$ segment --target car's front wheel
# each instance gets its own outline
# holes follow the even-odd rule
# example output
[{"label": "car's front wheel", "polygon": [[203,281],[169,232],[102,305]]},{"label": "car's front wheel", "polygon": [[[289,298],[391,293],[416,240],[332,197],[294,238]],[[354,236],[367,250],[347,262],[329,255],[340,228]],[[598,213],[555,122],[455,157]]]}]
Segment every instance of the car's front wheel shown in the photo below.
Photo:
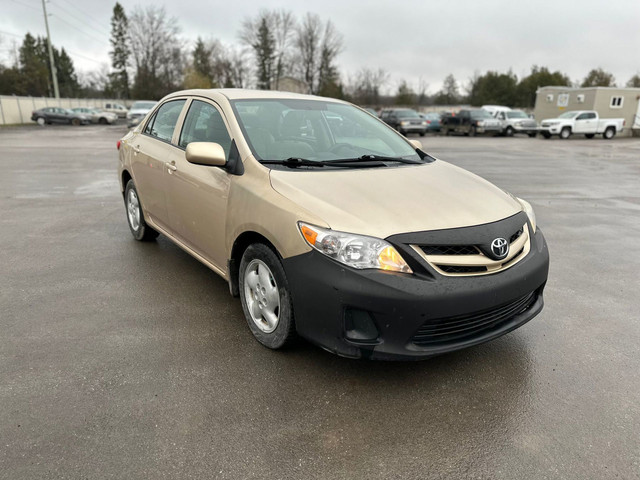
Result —
[{"label": "car's front wheel", "polygon": [[153,241],[159,234],[158,232],[146,224],[140,202],[138,193],[133,180],[129,180],[125,189],[125,205],[129,227],[134,238],[139,241]]},{"label": "car's front wheel", "polygon": [[264,244],[258,243],[249,246],[244,253],[240,264],[239,281],[239,287],[242,306],[249,328],[256,339],[265,346],[272,349],[279,349],[293,341],[296,336],[291,295],[285,273],[279,258],[273,250]]},{"label": "car's front wheel", "polygon": [[563,127],[559,135],[561,139],[569,139],[572,133],[570,128],[568,127]]}]

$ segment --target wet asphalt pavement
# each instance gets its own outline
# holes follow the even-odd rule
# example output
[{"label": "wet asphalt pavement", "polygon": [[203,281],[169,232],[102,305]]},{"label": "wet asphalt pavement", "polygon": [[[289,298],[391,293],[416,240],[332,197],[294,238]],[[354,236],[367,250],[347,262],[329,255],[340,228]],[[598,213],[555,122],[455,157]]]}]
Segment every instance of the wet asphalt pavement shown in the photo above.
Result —
[{"label": "wet asphalt pavement", "polygon": [[268,351],[251,338],[237,299],[232,298],[224,281],[163,237],[151,244],[135,243],[129,232],[116,177],[116,141],[125,131],[122,126],[0,128],[0,272],[0,479],[56,478],[389,479],[473,478],[494,479],[640,479],[640,139],[549,140],[522,138],[426,137],[425,150],[473,171],[531,202],[550,246],[551,266],[543,313],[522,328],[488,344],[421,362],[397,363],[355,361],[336,357],[304,342],[285,352]]}]

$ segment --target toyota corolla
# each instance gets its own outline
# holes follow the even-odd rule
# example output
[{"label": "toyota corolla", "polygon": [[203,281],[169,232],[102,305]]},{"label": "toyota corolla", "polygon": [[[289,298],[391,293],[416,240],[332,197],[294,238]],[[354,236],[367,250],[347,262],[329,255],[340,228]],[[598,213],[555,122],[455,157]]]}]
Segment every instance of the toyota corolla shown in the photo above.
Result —
[{"label": "toyota corolla", "polygon": [[278,92],[224,89],[182,91],[167,96],[130,132],[118,142],[120,182],[130,230],[136,240],[149,241],[162,234],[227,280],[232,295],[239,297],[250,332],[264,346],[278,350],[299,336],[339,355],[357,358],[392,359],[422,358],[490,341],[519,327],[541,312],[549,262],[548,250],[531,205],[471,173],[427,154],[418,141],[409,141],[369,113],[349,103],[333,99]]}]

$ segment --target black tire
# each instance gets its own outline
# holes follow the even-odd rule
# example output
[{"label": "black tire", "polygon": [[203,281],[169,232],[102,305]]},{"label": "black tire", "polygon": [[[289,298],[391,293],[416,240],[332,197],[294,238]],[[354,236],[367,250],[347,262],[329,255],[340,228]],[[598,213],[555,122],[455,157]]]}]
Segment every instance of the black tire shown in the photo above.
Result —
[{"label": "black tire", "polygon": [[608,127],[603,133],[603,138],[609,140],[615,137],[616,132],[614,128],[612,127]]},{"label": "black tire", "polygon": [[505,135],[509,137],[513,137],[515,132],[513,128],[510,126],[508,126],[505,131]]},{"label": "black tire", "polygon": [[424,137],[426,132],[422,131],[424,132],[419,132],[419,135],[420,137]]},{"label": "black tire", "polygon": [[[133,180],[129,180],[126,186],[124,198],[126,213],[127,211],[127,221],[131,232],[134,238],[139,241],[154,241],[158,236],[160,234],[146,223],[139,199],[139,196]],[[135,207],[137,210],[137,215],[138,223],[137,228],[132,222],[132,216],[134,205],[130,205],[131,196],[130,192],[134,192],[137,203]],[[130,208],[132,209],[130,214]]]},{"label": "black tire", "polygon": [[99,120],[99,124],[104,125],[106,125],[108,123],[106,118],[102,117]]},{"label": "black tire", "polygon": [[471,126],[468,135],[475,137],[477,136],[477,127],[475,126]]},{"label": "black tire", "polygon": [[[239,275],[239,289],[242,308],[249,328],[256,340],[266,347],[272,349],[280,349],[292,343],[297,338],[292,301],[288,282],[280,260],[274,251],[263,243],[256,243],[249,246],[245,251],[240,262]],[[274,330],[267,333],[259,328],[251,314],[245,285],[247,274],[250,274],[255,261],[264,263],[270,271],[269,280],[274,283],[279,295],[279,305],[277,317],[277,324]],[[247,286],[248,290],[252,288]]]},{"label": "black tire", "polygon": [[551,134],[548,132],[542,132],[541,134],[545,139],[549,139],[551,138]]},{"label": "black tire", "polygon": [[450,134],[451,132],[449,128],[445,128],[444,130],[445,132],[445,136],[450,136]]},{"label": "black tire", "polygon": [[537,133],[533,132],[532,133],[528,133],[528,136],[531,138],[535,138],[537,135]]},{"label": "black tire", "polygon": [[78,118],[74,118],[69,122],[74,126],[79,126],[81,124],[81,120]]},{"label": "black tire", "polygon": [[587,139],[591,139],[594,138],[595,134],[585,134],[585,136]]},{"label": "black tire", "polygon": [[564,140],[565,140],[569,139],[572,133],[570,128],[568,127],[564,127],[560,132],[559,137]]}]

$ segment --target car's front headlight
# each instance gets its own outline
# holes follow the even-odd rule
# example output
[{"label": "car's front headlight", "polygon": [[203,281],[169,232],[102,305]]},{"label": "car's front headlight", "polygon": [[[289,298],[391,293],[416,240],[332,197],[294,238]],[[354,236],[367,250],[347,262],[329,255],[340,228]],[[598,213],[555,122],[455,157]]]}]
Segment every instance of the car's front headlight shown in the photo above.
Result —
[{"label": "car's front headlight", "polygon": [[317,251],[345,265],[358,269],[377,269],[405,273],[412,273],[411,269],[395,248],[387,242],[378,238],[335,231],[300,222],[298,222],[299,229],[306,242]]},{"label": "car's front headlight", "polygon": [[400,121],[400,125],[404,126],[409,125],[409,121]]},{"label": "car's front headlight", "polygon": [[534,234],[536,231],[537,226],[536,223],[536,217],[533,209],[529,202],[526,201],[520,198],[516,197],[516,198],[522,206],[524,211],[527,215],[531,224]]}]

